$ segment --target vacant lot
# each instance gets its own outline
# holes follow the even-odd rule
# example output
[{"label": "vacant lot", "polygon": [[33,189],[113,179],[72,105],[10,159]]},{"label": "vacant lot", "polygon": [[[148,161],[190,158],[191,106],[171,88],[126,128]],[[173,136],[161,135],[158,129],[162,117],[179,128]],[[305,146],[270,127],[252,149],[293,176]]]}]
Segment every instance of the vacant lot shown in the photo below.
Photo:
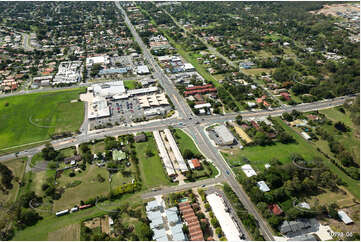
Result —
[{"label": "vacant lot", "polygon": [[[6,194],[1,191],[0,192],[0,201],[5,203],[10,202],[14,202],[16,199],[19,188],[19,183],[15,180],[21,181],[22,179],[26,163],[26,158],[22,158],[24,159],[20,159],[10,160],[2,163],[5,165],[13,172],[14,177],[12,181],[13,187],[9,192],[10,193]],[[1,179],[1,174],[0,177]]]},{"label": "vacant lot", "polygon": [[[54,210],[61,210],[73,207],[75,205],[79,205],[81,200],[85,201],[92,198],[103,195],[107,195],[110,190],[108,175],[108,171],[104,168],[100,168],[94,165],[87,165],[86,171],[79,172],[75,172],[76,175],[73,177],[69,177],[69,171],[63,173],[60,178],[56,179],[60,187],[64,187],[65,191],[60,199],[54,201]],[[104,181],[99,181],[98,176],[99,174],[103,179],[104,177]],[[73,184],[74,186],[70,185]]]},{"label": "vacant lot", "polygon": [[301,155],[307,160],[312,160],[316,157],[322,157],[320,153],[309,143],[304,140],[301,136],[296,133],[289,127],[278,118],[275,120],[280,123],[287,133],[291,135],[296,139],[296,143],[287,144],[277,143],[273,145],[269,146],[254,146],[246,147],[242,150],[237,148],[230,150],[223,150],[222,153],[228,162],[235,165],[242,161],[244,156],[251,161],[252,166],[261,170],[265,169],[264,165],[269,162],[273,159],[277,159],[284,163],[290,162],[290,154],[297,153]]},{"label": "vacant lot", "polygon": [[66,131],[74,131],[78,129],[83,121],[84,113],[84,106],[82,102],[71,103],[71,100],[78,99],[80,92],[84,89],[71,89],[73,90],[40,93],[9,97],[0,99],[0,149],[49,139],[49,136],[54,133]]},{"label": "vacant lot", "polygon": [[58,230],[51,232],[48,233],[48,240],[51,241],[79,241],[80,239],[80,224],[78,223],[70,225],[69,225]]},{"label": "vacant lot", "polygon": [[[135,144],[138,160],[139,158],[139,166],[141,173],[143,184],[143,188],[147,189],[152,187],[164,185],[169,185],[172,183],[168,179],[162,164],[162,162],[159,156],[158,150],[153,135],[150,133],[146,133],[147,138],[146,142],[137,143]],[[146,154],[149,149],[153,154],[150,158]]]}]

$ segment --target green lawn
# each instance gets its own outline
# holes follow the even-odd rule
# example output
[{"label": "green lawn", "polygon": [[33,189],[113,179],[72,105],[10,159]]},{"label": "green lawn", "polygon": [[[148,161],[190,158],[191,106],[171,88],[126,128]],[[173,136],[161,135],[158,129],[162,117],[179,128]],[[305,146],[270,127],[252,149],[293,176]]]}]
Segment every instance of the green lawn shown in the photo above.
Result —
[{"label": "green lawn", "polygon": [[42,154],[41,152],[38,153],[36,153],[32,158],[30,164],[31,167],[33,167],[38,163],[45,160],[43,159]]},{"label": "green lawn", "polygon": [[[108,195],[110,191],[110,186],[108,177],[108,171],[104,168],[100,168],[94,165],[87,165],[87,170],[80,172],[82,173],[76,172],[76,176],[72,177],[69,177],[68,172],[64,172],[61,176],[57,181],[60,187],[65,187],[71,183],[75,181],[81,181],[81,183],[74,187],[65,188],[65,192],[64,192],[59,200],[54,200],[54,209],[56,211],[65,209],[70,208],[75,205],[79,204],[81,200],[85,201],[91,198],[102,195]],[[102,176],[105,180],[103,182],[99,182],[97,179],[98,174]]]},{"label": "green lawn", "polygon": [[84,89],[74,89],[65,91],[57,91],[24,95],[8,97],[0,99],[0,150],[9,147],[41,141],[49,139],[50,135],[57,132],[68,131],[75,131],[79,128],[83,121],[84,115],[84,106],[82,102],[70,103],[71,100],[78,99],[80,94]]},{"label": "green lawn", "polygon": [[138,82],[135,80],[125,80],[124,83],[125,88],[130,90],[132,89],[136,89],[137,87]]},{"label": "green lawn", "polygon": [[197,155],[201,155],[201,154],[195,145],[193,141],[185,132],[180,129],[176,129],[175,136],[174,138],[176,139],[180,152],[183,154],[184,150],[189,149],[193,154]]},{"label": "green lawn", "polygon": [[224,150],[222,153],[226,159],[230,164],[235,164],[239,161],[242,161],[242,157],[248,158],[251,162],[252,166],[261,170],[265,170],[264,165],[269,162],[274,158],[279,160],[284,163],[290,162],[289,156],[294,153],[298,153],[302,155],[306,160],[311,160],[315,157],[323,157],[311,144],[304,140],[301,136],[296,133],[282,121],[278,118],[275,120],[280,123],[284,129],[296,139],[296,143],[288,144],[283,144],[278,142],[274,145],[268,146],[255,146],[245,147],[242,151],[238,148],[228,151]]},{"label": "green lawn", "polygon": [[[19,181],[21,181],[24,173],[24,171],[26,164],[26,158],[21,158],[19,159],[11,160],[3,162],[3,164],[9,168],[12,172],[14,177],[12,181],[13,187],[9,192],[10,193],[6,194],[1,191],[0,192],[0,201],[6,203],[15,201],[18,193],[19,187],[19,183],[15,181],[15,178],[19,178]],[[1,174],[0,177],[1,179]]]},{"label": "green lawn", "polygon": [[97,154],[99,152],[103,153],[105,150],[105,142],[103,141],[99,141],[94,144],[89,145],[89,147],[93,154]]},{"label": "green lawn", "polygon": [[[158,186],[165,185],[171,185],[171,182],[169,181],[164,168],[158,152],[157,146],[153,136],[151,133],[146,133],[147,137],[147,141],[145,142],[135,143],[136,153],[137,151],[137,156],[139,160],[139,166],[142,179],[143,187],[145,189]],[[153,153],[153,156],[147,158],[146,151],[150,149]]]}]

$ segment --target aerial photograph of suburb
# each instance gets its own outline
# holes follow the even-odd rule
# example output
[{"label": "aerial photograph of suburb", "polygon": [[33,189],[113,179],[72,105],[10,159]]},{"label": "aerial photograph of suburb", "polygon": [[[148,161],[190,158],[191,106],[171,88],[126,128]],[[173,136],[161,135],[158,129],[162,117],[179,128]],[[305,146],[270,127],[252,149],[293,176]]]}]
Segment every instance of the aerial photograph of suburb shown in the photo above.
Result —
[{"label": "aerial photograph of suburb", "polygon": [[360,241],[360,1],[220,1],[151,1],[6,1],[0,0],[0,241],[316,241]]}]

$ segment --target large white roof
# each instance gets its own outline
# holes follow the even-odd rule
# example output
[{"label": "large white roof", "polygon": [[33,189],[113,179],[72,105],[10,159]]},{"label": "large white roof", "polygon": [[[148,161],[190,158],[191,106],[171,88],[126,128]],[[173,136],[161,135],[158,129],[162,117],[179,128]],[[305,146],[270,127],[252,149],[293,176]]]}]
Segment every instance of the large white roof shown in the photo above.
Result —
[{"label": "large white roof", "polygon": [[95,84],[91,87],[93,87],[93,91],[96,96],[109,97],[111,96],[125,94],[126,91],[124,85],[123,81],[113,81],[115,82],[110,82]]},{"label": "large white roof", "polygon": [[168,175],[169,176],[175,175],[176,174],[174,170],[173,166],[167,152],[160,135],[158,130],[154,131],[153,130],[153,134],[157,145],[159,150],[160,156],[161,157]]},{"label": "large white roof", "polygon": [[166,135],[168,141],[174,154],[178,164],[181,171],[182,172],[188,171],[188,168],[185,162],[173,137],[169,129],[165,129],[164,131]]},{"label": "large white roof", "polygon": [[242,166],[241,165],[242,170],[243,170],[247,177],[251,177],[257,175],[257,174],[254,169],[253,169],[251,165],[247,164]]},{"label": "large white roof", "polygon": [[235,222],[232,218],[230,214],[226,211],[226,207],[222,198],[216,194],[212,193],[206,197],[211,207],[214,214],[219,222],[220,225],[225,236],[228,241],[241,241],[241,235],[237,226]]},{"label": "large white roof", "polygon": [[221,139],[224,144],[229,144],[233,143],[234,139],[235,139],[231,132],[223,125],[222,125],[214,127],[214,130]]}]

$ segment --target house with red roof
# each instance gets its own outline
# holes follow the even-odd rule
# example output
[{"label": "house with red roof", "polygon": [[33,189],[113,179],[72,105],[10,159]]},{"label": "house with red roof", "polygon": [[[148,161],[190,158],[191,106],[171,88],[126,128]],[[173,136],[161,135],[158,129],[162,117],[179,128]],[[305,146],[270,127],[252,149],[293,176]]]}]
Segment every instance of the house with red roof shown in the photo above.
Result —
[{"label": "house with red roof", "polygon": [[283,210],[277,205],[279,204],[272,204],[268,206],[270,207],[269,208],[274,215],[278,215],[277,216],[282,214],[283,212]]}]

